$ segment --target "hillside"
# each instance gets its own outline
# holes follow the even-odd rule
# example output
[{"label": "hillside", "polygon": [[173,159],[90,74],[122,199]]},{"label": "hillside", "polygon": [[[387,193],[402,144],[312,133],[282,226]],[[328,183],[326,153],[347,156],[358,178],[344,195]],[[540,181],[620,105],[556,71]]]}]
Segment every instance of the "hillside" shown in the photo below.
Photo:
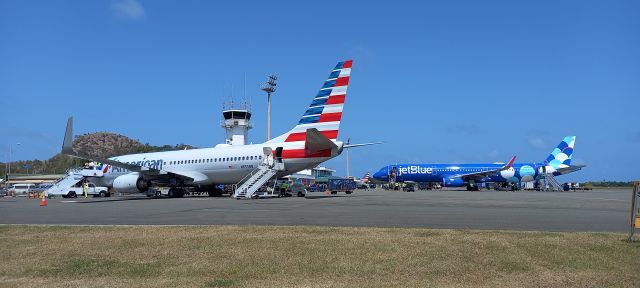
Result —
[{"label": "hillside", "polygon": [[[83,155],[89,155],[98,158],[106,158],[120,155],[138,153],[166,151],[188,149],[196,148],[195,147],[183,144],[172,145],[154,146],[147,143],[144,144],[138,141],[119,134],[106,132],[98,132],[75,136],[73,146],[75,151]],[[58,174],[65,173],[69,168],[82,166],[83,160],[59,154],[57,154],[47,160],[34,160],[11,162],[11,174],[35,173],[42,174]],[[6,164],[2,163],[0,170],[0,175],[5,175]]]}]

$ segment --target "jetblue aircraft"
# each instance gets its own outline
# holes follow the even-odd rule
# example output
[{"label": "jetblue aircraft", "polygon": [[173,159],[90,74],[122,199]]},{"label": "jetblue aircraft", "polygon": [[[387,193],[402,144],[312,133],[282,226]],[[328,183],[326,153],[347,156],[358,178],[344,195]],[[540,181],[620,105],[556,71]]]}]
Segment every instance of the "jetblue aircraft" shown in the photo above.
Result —
[{"label": "jetblue aircraft", "polygon": [[96,185],[111,187],[117,191],[126,193],[147,191],[151,186],[171,186],[169,195],[180,197],[185,193],[180,187],[199,187],[209,192],[210,196],[219,196],[223,192],[215,187],[219,184],[236,184],[257,167],[263,161],[263,157],[275,157],[282,160],[286,170],[279,172],[275,177],[280,177],[313,167],[340,154],[346,148],[368,145],[364,144],[347,145],[337,140],[341,118],[352,67],[352,59],[337,64],[295,127],[290,131],[262,144],[235,146],[220,144],[211,148],[136,154],[118,156],[107,159],[101,159],[76,153],[72,148],[72,117],[68,120],[62,153],[70,156],[103,163],[104,176],[91,179]]},{"label": "jetblue aircraft", "polygon": [[506,182],[515,183],[532,181],[545,174],[562,175],[579,170],[585,166],[570,166],[576,136],[566,136],[543,162],[537,163],[514,163],[515,157],[506,165],[502,164],[401,164],[385,166],[373,175],[374,179],[395,183],[407,181],[422,182],[439,182],[445,187],[461,187],[466,186],[468,190],[479,190],[478,183],[491,182]]}]

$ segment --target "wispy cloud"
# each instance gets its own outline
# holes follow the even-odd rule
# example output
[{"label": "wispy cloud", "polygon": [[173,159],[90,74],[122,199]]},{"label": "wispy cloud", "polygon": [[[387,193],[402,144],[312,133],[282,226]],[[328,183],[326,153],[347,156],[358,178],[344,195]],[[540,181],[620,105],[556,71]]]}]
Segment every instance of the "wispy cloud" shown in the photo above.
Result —
[{"label": "wispy cloud", "polygon": [[117,0],[112,2],[110,8],[113,13],[115,17],[122,19],[134,20],[139,21],[145,19],[146,15],[145,10],[141,3],[136,0]]},{"label": "wispy cloud", "polygon": [[548,138],[549,133],[547,131],[539,130],[533,129],[535,130],[529,130],[527,133],[527,142],[529,146],[535,149],[545,149],[549,148],[549,147],[544,139]]},{"label": "wispy cloud", "polygon": [[540,137],[529,137],[527,140],[530,146],[534,148],[541,149],[546,148],[547,146],[544,140]]}]

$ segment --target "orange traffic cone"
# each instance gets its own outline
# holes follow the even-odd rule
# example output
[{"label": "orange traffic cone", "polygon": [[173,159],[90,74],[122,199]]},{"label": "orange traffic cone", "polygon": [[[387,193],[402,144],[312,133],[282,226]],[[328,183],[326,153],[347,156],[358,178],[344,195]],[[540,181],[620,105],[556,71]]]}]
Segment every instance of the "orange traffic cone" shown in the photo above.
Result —
[{"label": "orange traffic cone", "polygon": [[47,206],[46,199],[46,197],[42,197],[41,200],[40,206]]}]

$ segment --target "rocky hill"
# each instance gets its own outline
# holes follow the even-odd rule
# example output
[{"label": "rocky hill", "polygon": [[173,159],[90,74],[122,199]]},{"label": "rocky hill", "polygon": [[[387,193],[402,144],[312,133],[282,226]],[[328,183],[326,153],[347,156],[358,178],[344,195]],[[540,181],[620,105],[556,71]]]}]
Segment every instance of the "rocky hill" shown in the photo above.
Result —
[{"label": "rocky hill", "polygon": [[[119,134],[106,132],[97,132],[77,136],[74,140],[73,145],[75,151],[82,155],[87,155],[99,158],[106,158],[119,155],[139,153],[166,151],[188,149],[196,148],[195,147],[183,144],[157,146],[149,145]],[[34,160],[11,162],[11,170],[12,174],[21,173],[56,174],[63,173],[70,168],[81,166],[84,160],[58,154],[47,160]],[[4,176],[6,167],[4,162],[0,167],[0,175]]]}]

